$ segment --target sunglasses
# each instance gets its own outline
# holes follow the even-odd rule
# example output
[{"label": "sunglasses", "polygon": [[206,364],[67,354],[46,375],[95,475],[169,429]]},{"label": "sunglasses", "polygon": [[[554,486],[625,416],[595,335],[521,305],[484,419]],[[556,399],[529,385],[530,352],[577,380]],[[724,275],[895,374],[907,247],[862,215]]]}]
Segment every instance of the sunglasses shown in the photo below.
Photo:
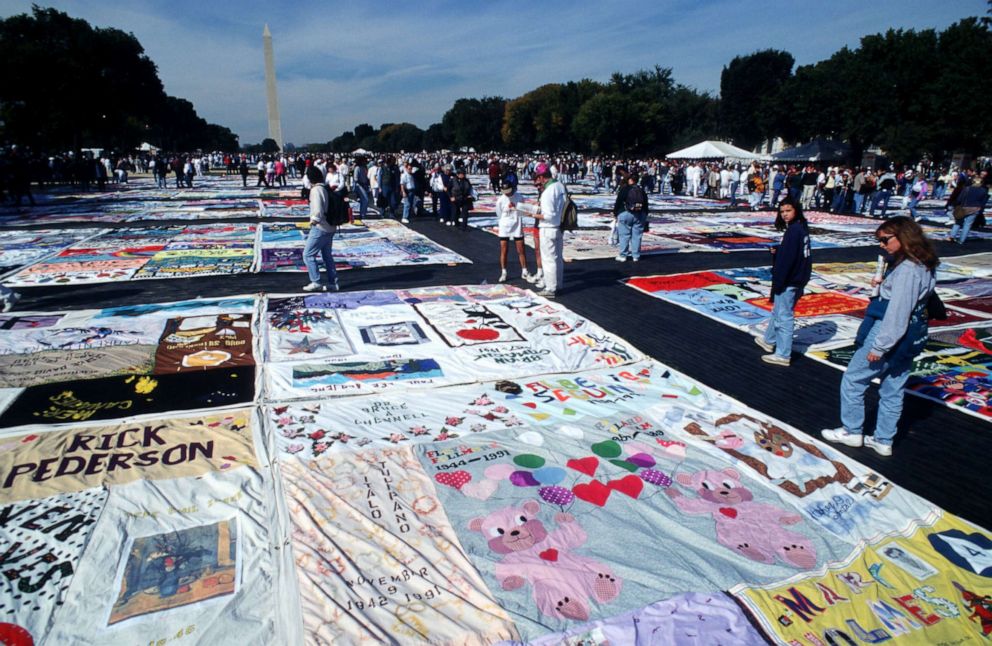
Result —
[{"label": "sunglasses", "polygon": [[894,235],[888,235],[886,236],[879,236],[878,239],[879,244],[883,245],[887,245],[890,241],[892,239],[898,237]]}]

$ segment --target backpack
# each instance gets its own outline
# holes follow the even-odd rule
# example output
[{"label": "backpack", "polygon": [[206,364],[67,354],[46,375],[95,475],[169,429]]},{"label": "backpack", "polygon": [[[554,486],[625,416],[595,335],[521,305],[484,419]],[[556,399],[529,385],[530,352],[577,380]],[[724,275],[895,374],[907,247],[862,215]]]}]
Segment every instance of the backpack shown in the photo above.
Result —
[{"label": "backpack", "polygon": [[628,212],[633,213],[639,213],[643,208],[644,203],[646,200],[645,194],[641,186],[635,184],[629,187],[625,199],[625,207]]},{"label": "backpack", "polygon": [[327,221],[330,225],[337,226],[343,225],[349,221],[348,214],[348,206],[341,194],[335,191],[327,190],[328,196],[325,215]]},{"label": "backpack", "polygon": [[565,196],[565,201],[559,226],[560,230],[567,231],[573,231],[578,229],[578,218],[577,207],[567,190]]}]

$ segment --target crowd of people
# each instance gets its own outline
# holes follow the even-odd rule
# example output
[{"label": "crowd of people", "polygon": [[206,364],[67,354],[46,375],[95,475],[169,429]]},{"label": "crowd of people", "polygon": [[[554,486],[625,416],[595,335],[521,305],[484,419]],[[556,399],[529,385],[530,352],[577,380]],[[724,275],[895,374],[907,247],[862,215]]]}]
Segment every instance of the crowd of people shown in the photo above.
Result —
[{"label": "crowd of people", "polygon": [[[917,207],[925,199],[945,200],[945,211],[955,220],[949,239],[963,244],[984,213],[989,196],[989,169],[921,167],[877,170],[870,167],[686,162],[570,156],[553,157],[459,154],[395,156],[306,154],[266,155],[232,154],[187,155],[165,154],[106,156],[88,151],[45,158],[9,148],[0,158],[0,196],[5,204],[34,204],[31,182],[75,185],[78,190],[106,190],[108,183],[126,184],[133,171],[153,174],[159,187],[191,188],[195,177],[217,169],[241,177],[243,187],[254,172],[257,187],[285,187],[298,178],[309,205],[310,227],[303,254],[309,280],[303,291],[338,291],[332,244],[339,225],[350,220],[359,224],[368,217],[394,218],[408,224],[413,218],[435,218],[445,225],[465,229],[478,194],[468,175],[483,175],[495,195],[501,283],[508,280],[508,247],[514,245],[522,278],[533,284],[542,297],[555,298],[564,285],[562,220],[568,200],[567,184],[585,182],[585,189],[615,194],[613,236],[619,262],[640,260],[642,235],[647,229],[651,193],[727,200],[732,208],[745,199],[751,209],[773,208],[776,212],[775,228],[783,233],[781,243],[772,250],[771,316],[765,332],[755,342],[767,352],[761,359],[777,366],[791,366],[795,310],[813,270],[810,235],[805,212],[813,209],[883,218],[875,233],[887,263],[875,280],[878,290],[857,333],[857,350],[841,382],[841,427],[821,431],[823,439],[853,447],[866,446],[883,456],[891,455],[905,384],[914,358],[926,341],[928,311],[934,292],[937,255],[917,222],[921,217]],[[875,378],[881,382],[878,418],[873,435],[865,435],[864,393]],[[529,228],[534,238],[535,270],[529,271],[523,238]],[[523,199],[518,189],[520,181],[533,182],[538,191],[537,199]],[[7,311],[19,297],[5,287],[0,295]],[[901,214],[889,217],[894,196]],[[358,206],[357,215],[348,208],[349,199]]]}]

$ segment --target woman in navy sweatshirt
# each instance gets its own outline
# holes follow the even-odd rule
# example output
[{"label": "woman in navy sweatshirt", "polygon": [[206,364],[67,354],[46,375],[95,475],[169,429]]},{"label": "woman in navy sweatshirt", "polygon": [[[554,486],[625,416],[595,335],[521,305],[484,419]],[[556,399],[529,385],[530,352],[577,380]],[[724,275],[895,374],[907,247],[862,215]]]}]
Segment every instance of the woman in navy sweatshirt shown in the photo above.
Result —
[{"label": "woman in navy sweatshirt", "polygon": [[812,262],[808,226],[799,201],[789,196],[778,205],[775,228],[785,231],[780,245],[772,249],[773,257],[771,300],[773,304],[772,315],[763,337],[756,338],[756,343],[770,353],[762,356],[763,361],[776,365],[790,366],[794,327],[794,308],[811,276]]}]

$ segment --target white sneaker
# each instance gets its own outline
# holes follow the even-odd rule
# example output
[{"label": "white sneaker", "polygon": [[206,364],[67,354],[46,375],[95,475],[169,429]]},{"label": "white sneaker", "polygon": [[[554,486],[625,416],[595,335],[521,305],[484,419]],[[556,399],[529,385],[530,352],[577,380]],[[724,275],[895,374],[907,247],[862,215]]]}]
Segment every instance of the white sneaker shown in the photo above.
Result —
[{"label": "white sneaker", "polygon": [[619,255],[614,258],[615,261],[620,262],[626,262],[627,257],[623,255]]},{"label": "white sneaker", "polygon": [[543,269],[540,268],[539,267],[533,275],[533,277],[536,282],[540,282],[543,281],[544,274],[543,273]]},{"label": "white sneaker", "polygon": [[502,283],[506,282],[507,278],[507,274],[506,270],[502,270],[498,280],[499,283]]},{"label": "white sneaker", "polygon": [[552,299],[556,298],[556,293],[542,288],[541,290],[537,292],[537,295],[545,298]]},{"label": "white sneaker", "polygon": [[833,443],[837,443],[852,447],[861,447],[864,443],[864,437],[860,434],[850,434],[842,427],[834,429],[825,429],[820,432],[821,437],[826,440]]},{"label": "white sneaker", "polygon": [[892,455],[892,445],[890,444],[880,442],[875,440],[873,436],[865,436],[863,439],[863,445],[875,451],[879,456],[888,457]]},{"label": "white sneaker", "polygon": [[521,275],[522,279],[529,283],[533,282],[536,278],[531,274],[524,270]]},{"label": "white sneaker", "polygon": [[767,352],[773,353],[775,349],[775,345],[767,342],[761,337],[755,337],[754,340],[756,344]]},{"label": "white sneaker", "polygon": [[533,283],[533,287],[538,290],[543,290],[545,289],[545,285],[543,280],[538,280]]},{"label": "white sneaker", "polygon": [[411,221],[407,218],[403,218],[401,221],[401,223],[407,224]]},{"label": "white sneaker", "polygon": [[765,362],[770,364],[782,366],[786,366],[787,367],[791,365],[791,360],[787,357],[781,357],[778,355],[773,353],[769,354],[762,355],[761,359]]},{"label": "white sneaker", "polygon": [[316,282],[312,282],[303,287],[303,291],[309,292],[322,291],[326,291],[326,286],[322,283]]}]

